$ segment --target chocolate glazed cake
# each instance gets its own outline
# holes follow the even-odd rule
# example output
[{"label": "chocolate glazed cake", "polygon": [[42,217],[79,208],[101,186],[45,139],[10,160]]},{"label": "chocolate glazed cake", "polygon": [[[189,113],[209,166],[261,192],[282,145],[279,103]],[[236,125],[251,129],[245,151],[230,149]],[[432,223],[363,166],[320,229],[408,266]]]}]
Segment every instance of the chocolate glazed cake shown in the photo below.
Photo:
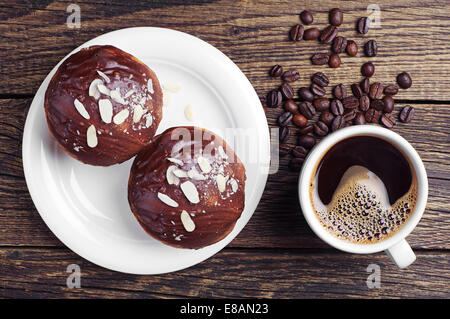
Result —
[{"label": "chocolate glazed cake", "polygon": [[155,137],[152,141],[135,159],[131,169],[128,188],[128,200],[133,213],[141,225],[148,234],[164,243],[175,247],[197,249],[216,243],[232,231],[244,208],[246,175],[244,166],[231,148],[224,142],[222,138],[207,130],[194,127],[174,127]]},{"label": "chocolate glazed cake", "polygon": [[133,56],[113,46],[92,46],[81,50],[66,59],[60,66],[51,80],[45,95],[45,111],[49,130],[61,147],[71,156],[87,164],[102,166],[107,166],[123,162],[131,158],[147,145],[155,133],[162,117],[162,91],[158,80],[154,72]]}]

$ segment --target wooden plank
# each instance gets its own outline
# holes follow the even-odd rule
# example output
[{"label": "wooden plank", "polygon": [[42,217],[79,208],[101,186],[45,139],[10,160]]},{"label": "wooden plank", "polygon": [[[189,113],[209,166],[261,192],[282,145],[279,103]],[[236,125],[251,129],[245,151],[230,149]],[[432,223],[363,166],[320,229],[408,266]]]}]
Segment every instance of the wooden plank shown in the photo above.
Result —
[{"label": "wooden plank", "polygon": [[[441,251],[417,251],[417,261],[406,269],[400,271],[388,258],[384,253],[369,255],[355,255],[329,251],[290,250],[226,249],[208,260],[188,269],[169,274],[150,276],[142,276],[122,274],[104,269],[90,263],[65,249],[40,249],[0,248],[0,264],[2,268],[2,280],[0,284],[0,297],[41,297],[49,298],[72,297],[76,298],[97,297],[115,298],[194,297],[240,298],[244,297],[265,298],[333,298],[356,297],[385,298],[450,298],[450,279],[449,252]],[[71,264],[78,264],[81,269],[81,289],[71,289],[66,287],[67,267]],[[369,275],[367,268],[371,264],[380,265],[380,289],[369,289],[366,282]]]},{"label": "wooden plank", "polygon": [[[30,99],[19,99],[17,100],[0,100],[0,225],[0,245],[25,245],[46,246],[61,245],[47,228],[36,211],[29,195],[24,178],[21,159],[21,143],[23,128]],[[426,213],[418,227],[411,235],[409,239],[412,245],[417,248],[450,248],[448,234],[450,230],[450,220],[444,216],[450,211],[448,200],[450,193],[450,168],[448,142],[448,124],[450,114],[448,105],[417,105],[416,120],[407,125],[399,124],[395,129],[416,147],[424,160],[430,179],[430,194]],[[261,201],[252,219],[243,231],[230,245],[236,247],[284,247],[301,248],[328,247],[312,233],[301,215],[296,189],[298,173],[288,170],[288,158],[282,158],[279,172],[270,177]],[[267,114],[272,127],[279,109],[270,109]],[[292,137],[291,142],[296,142]]]},{"label": "wooden plank", "polygon": [[[343,66],[338,69],[312,66],[309,59],[314,52],[327,52],[330,47],[313,42],[289,43],[287,36],[290,27],[299,22],[298,13],[306,7],[301,4],[293,5],[292,1],[284,0],[272,1],[268,0],[254,1],[219,1],[198,6],[204,1],[191,1],[174,7],[181,2],[161,1],[156,2],[128,1],[126,5],[122,2],[93,3],[89,1],[77,1],[81,8],[81,29],[68,29],[65,23],[68,15],[66,11],[68,2],[50,1],[40,4],[36,2],[31,6],[25,3],[12,4],[3,0],[0,4],[2,10],[0,26],[0,94],[33,94],[49,71],[70,51],[91,38],[118,28],[120,20],[120,28],[139,26],[155,26],[171,28],[187,32],[211,43],[228,55],[244,72],[258,91],[265,92],[275,84],[267,79],[267,70],[275,63],[280,63],[287,69],[298,69],[301,74],[301,82],[308,82],[311,74],[319,70],[326,71],[335,83],[341,82],[349,84],[360,79],[359,67],[366,60],[360,52],[357,58],[342,56]],[[328,0],[317,2],[307,1],[307,8],[314,12],[316,21],[313,26],[323,28],[327,22],[327,13],[330,8],[340,7],[345,11],[344,23],[340,28],[340,34],[356,41],[360,47],[369,39],[376,39],[379,44],[379,55],[371,59],[377,65],[375,79],[384,82],[393,82],[400,71],[410,71],[414,81],[412,88],[401,93],[401,99],[450,101],[450,78],[446,75],[450,65],[450,31],[448,31],[450,3],[446,1],[422,1],[416,0],[378,1],[381,11],[381,28],[373,29],[365,36],[357,34],[354,26],[357,18],[368,15],[366,9],[371,1],[337,1]]]}]

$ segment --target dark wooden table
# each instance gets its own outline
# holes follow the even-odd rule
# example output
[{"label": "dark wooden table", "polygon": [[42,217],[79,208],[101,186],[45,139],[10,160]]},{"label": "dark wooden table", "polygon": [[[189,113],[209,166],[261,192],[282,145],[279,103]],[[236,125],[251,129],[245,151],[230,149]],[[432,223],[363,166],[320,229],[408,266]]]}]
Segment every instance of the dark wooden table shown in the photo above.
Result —
[{"label": "dark wooden table", "polygon": [[[66,24],[68,1],[0,1],[0,297],[117,297],[124,298],[147,297],[257,297],[280,298],[331,297],[450,298],[450,203],[450,161],[449,157],[450,89],[450,7],[449,1],[423,1],[411,0],[377,1],[381,9],[381,28],[373,29],[364,37],[354,32],[356,19],[367,14],[366,8],[371,1],[229,1],[139,1],[76,1],[81,9],[81,29],[69,29]],[[21,145],[24,122],[34,94],[49,71],[70,51],[91,38],[116,29],[135,26],[155,26],[171,28],[190,33],[212,44],[230,57],[243,71],[260,94],[280,84],[267,76],[268,69],[275,63],[300,71],[301,79],[295,83],[295,88],[308,85],[310,74],[321,70],[329,75],[333,84],[342,83],[349,85],[360,79],[360,65],[367,59],[360,53],[354,58],[343,55],[343,65],[338,69],[312,66],[309,59],[312,53],[327,50],[316,42],[289,43],[287,35],[289,28],[299,22],[298,13],[307,7],[315,13],[315,26],[322,28],[326,25],[328,9],[341,6],[345,13],[341,34],[356,41],[360,46],[371,37],[379,42],[379,55],[371,59],[376,65],[375,81],[394,83],[396,74],[402,71],[409,71],[415,81],[412,87],[396,96],[396,112],[407,103],[416,107],[416,117],[411,124],[399,124],[393,129],[412,143],[422,157],[429,176],[430,192],[426,211],[419,225],[408,238],[418,257],[417,261],[405,270],[398,270],[384,253],[369,255],[346,254],[327,246],[313,234],[302,217],[296,193],[297,173],[287,168],[288,159],[283,159],[278,173],[270,176],[262,199],[253,217],[239,236],[225,249],[207,261],[183,271],[157,276],[140,276],[117,273],[98,267],[76,255],[58,241],[41,219],[32,202],[25,182],[21,157]],[[82,275],[80,289],[69,289],[66,285],[68,264],[80,264]],[[381,268],[381,288],[370,290],[366,284],[368,264],[378,264]],[[274,126],[281,109],[269,109],[267,113],[269,125]]]}]

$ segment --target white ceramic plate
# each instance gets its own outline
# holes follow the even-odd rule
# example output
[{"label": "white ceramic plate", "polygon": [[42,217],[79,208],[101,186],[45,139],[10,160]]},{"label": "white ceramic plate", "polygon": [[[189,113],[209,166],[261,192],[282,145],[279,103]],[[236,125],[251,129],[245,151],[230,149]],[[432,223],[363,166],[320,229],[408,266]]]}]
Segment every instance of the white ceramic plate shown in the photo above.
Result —
[{"label": "white ceramic plate", "polygon": [[[79,255],[96,264],[117,271],[138,274],[156,274],[176,271],[196,264],[210,257],[219,251],[238,235],[253,214],[264,190],[268,172],[270,145],[269,132],[265,116],[256,93],[247,78],[231,60],[218,50],[204,41],[184,33],[162,28],[143,27],[124,29],[105,34],[89,41],[73,51],[68,56],[83,47],[108,44],[113,45],[137,57],[155,71],[161,83],[176,83],[182,88],[178,93],[170,93],[170,104],[163,109],[163,119],[158,130],[158,134],[171,126],[196,125],[219,133],[234,149],[245,165],[247,175],[245,208],[233,231],[225,238],[216,244],[197,250],[176,249],[165,245],[147,235],[142,229],[132,214],[127,201],[127,185],[132,159],[122,164],[109,167],[96,167],[83,164],[70,157],[58,146],[49,133],[44,112],[44,95],[50,79],[62,61],[51,71],[40,87],[31,105],[25,125],[23,140],[23,163],[27,184],[35,205],[46,224],[63,243]],[[194,122],[188,121],[183,114],[186,104],[193,106]],[[224,136],[227,128],[240,129],[243,133],[233,137]],[[254,148],[249,151],[248,144]]]}]

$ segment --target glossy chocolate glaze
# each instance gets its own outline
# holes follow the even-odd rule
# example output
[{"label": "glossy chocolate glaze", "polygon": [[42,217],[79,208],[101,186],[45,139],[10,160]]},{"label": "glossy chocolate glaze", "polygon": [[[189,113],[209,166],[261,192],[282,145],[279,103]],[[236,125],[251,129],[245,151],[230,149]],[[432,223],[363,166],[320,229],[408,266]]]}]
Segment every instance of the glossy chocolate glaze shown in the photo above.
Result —
[{"label": "glossy chocolate glaze", "polygon": [[[154,72],[133,56],[113,46],[92,46],[81,50],[67,58],[60,66],[50,82],[45,95],[45,110],[49,129],[61,147],[69,154],[75,158],[87,164],[105,166],[120,163],[129,159],[142,149],[154,136],[162,116],[162,91],[158,80]],[[100,79],[109,90],[119,89],[123,97],[132,89],[136,93],[125,99],[126,105],[121,104],[102,94],[100,99],[110,99],[113,106],[113,115],[127,108],[130,112],[128,117],[122,124],[104,123],[101,119],[97,100],[89,94],[89,86],[94,79]],[[148,127],[144,124],[147,119],[143,117],[137,124],[133,122],[134,107],[142,97],[146,97],[142,105],[152,117],[152,124]],[[93,124],[97,131],[98,145],[92,148],[87,145],[86,131],[88,127]],[[85,119],[74,106],[75,98],[80,101],[90,115],[90,119]],[[111,80],[108,84],[96,71],[101,71]],[[153,94],[147,88],[148,78],[152,80]]]},{"label": "glossy chocolate glaze", "polygon": [[[151,144],[138,154],[132,166],[130,176],[128,188],[128,199],[132,211],[145,231],[153,237],[167,244],[175,247],[196,249],[210,245],[224,238],[234,227],[244,208],[245,196],[245,168],[240,160],[222,138],[204,129],[192,127],[175,127],[167,130],[153,139]],[[200,199],[199,204],[193,204],[186,198],[179,185],[169,185],[166,176],[167,169],[173,164],[188,172],[194,165],[198,172],[203,172],[195,159],[201,153],[213,167],[213,171],[209,174],[203,174],[209,178],[205,180],[195,180],[188,177],[180,179],[180,184],[186,181],[191,181],[197,188]],[[215,176],[217,168],[223,166],[223,175],[236,180],[238,187],[234,193],[230,184],[226,183],[226,190],[221,193],[217,186]],[[183,210],[187,211],[195,224],[195,229],[192,233],[186,231],[179,216]],[[176,208],[168,206],[157,197],[158,192],[166,194],[180,205]],[[182,140],[179,134],[179,129],[191,137],[192,141]],[[229,157],[224,161],[218,149],[220,144]],[[173,163],[167,158],[175,158],[183,161],[183,165]],[[199,134],[203,134],[203,138],[193,140]],[[188,151],[175,152],[181,148]]]}]

